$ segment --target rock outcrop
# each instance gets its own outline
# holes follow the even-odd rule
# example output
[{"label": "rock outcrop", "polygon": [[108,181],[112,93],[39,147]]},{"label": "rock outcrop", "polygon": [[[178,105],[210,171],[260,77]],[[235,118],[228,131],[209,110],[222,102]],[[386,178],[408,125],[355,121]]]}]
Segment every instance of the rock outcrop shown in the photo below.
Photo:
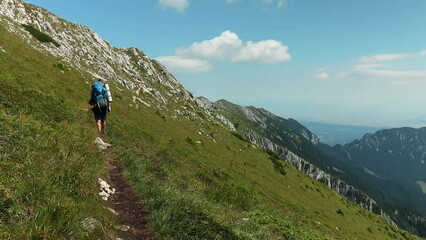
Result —
[{"label": "rock outcrop", "polygon": [[351,201],[372,212],[375,212],[379,214],[385,214],[379,208],[375,200],[370,197],[364,193],[352,186],[337,178],[330,175],[304,159],[298,156],[289,150],[270,141],[269,139],[257,136],[254,132],[249,132],[245,135],[251,142],[262,148],[270,150],[277,153],[283,160],[287,162],[300,171],[312,178],[325,184],[330,188],[334,190]]},{"label": "rock outcrop", "polygon": [[[116,48],[102,38],[94,31],[83,25],[69,22],[43,9],[24,2],[20,0],[0,0],[0,22],[10,32],[18,35],[27,41],[29,45],[42,52],[56,56],[61,64],[73,67],[93,75],[88,77],[87,82],[93,81],[94,78],[100,77],[109,80],[113,91],[121,91],[125,88],[131,91],[133,95],[132,101],[127,102],[129,107],[137,108],[148,108],[161,109],[166,112],[168,117],[174,120],[184,118],[201,121],[208,121],[221,124],[232,130],[235,130],[232,124],[222,115],[212,112],[183,87],[176,79],[162,64],[148,56],[137,48]],[[38,42],[22,25],[30,26],[52,38],[58,45],[47,42]],[[5,51],[0,45],[0,51]]]}]

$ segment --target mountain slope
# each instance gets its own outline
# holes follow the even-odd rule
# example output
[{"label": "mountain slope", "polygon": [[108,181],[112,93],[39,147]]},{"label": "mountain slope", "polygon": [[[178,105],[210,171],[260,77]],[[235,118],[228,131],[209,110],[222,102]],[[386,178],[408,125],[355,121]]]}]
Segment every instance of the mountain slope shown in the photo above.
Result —
[{"label": "mountain slope", "polygon": [[[272,114],[263,109],[257,109],[253,107],[243,107],[221,100],[211,105],[211,109],[216,110],[231,120],[235,125],[238,132],[254,143],[261,147],[273,152],[302,172],[323,183],[364,208],[381,215],[390,221],[407,230],[423,236],[425,227],[424,214],[422,210],[424,196],[416,182],[423,182],[420,178],[416,178],[409,185],[407,177],[401,182],[394,179],[379,178],[365,170],[365,164],[356,164],[351,161],[343,161],[339,159],[351,158],[352,154],[358,156],[360,152],[350,152],[350,146],[356,146],[361,149],[364,148],[356,141],[351,145],[346,145],[349,149],[338,147],[332,148],[327,145],[318,142],[317,138],[307,129],[292,119],[283,119]],[[403,150],[407,146],[418,145],[422,141],[418,134],[410,137],[397,130],[398,139],[391,140],[382,136],[373,136],[367,135],[359,142],[367,142],[369,149],[373,149],[372,144],[376,146],[379,140],[387,139],[386,152],[391,153],[390,149],[394,149],[398,146]],[[387,156],[382,156],[378,160],[375,146],[374,149],[375,155],[364,155],[364,161],[371,161],[379,168],[384,168],[386,173],[397,176],[414,176],[405,170],[408,166],[400,166],[401,171],[391,167],[387,160],[394,161]],[[423,156],[419,151],[423,148],[417,147],[416,156]],[[404,144],[399,138],[405,139],[411,144]],[[421,160],[411,160],[418,164],[422,164]],[[417,167],[421,177],[422,175],[420,166]],[[414,156],[414,153],[410,152],[406,156]]]},{"label": "mountain slope", "polygon": [[426,128],[415,129],[411,128],[399,128],[397,129],[389,129],[378,131],[373,134],[367,134],[361,139],[345,145],[344,147],[348,152],[347,160],[351,163],[366,167],[382,178],[394,180],[404,178],[413,182],[420,180],[426,180]]},{"label": "mountain slope", "polygon": [[[113,146],[111,154],[124,165],[126,175],[142,198],[152,217],[150,225],[161,238],[171,239],[408,239],[417,238],[389,224],[385,220],[354,205],[320,183],[313,181],[271,154],[267,154],[230,131],[232,125],[222,115],[204,108],[157,62],[151,60],[137,49],[115,49],[85,27],[70,23],[34,6],[15,0],[1,0],[0,5],[0,134],[2,138],[0,150],[2,176],[0,192],[0,237],[5,238],[25,239],[32,238],[111,238],[115,231],[107,228],[116,224],[114,215],[105,209],[105,205],[97,195],[97,178],[107,176],[107,165],[105,159],[91,144],[96,135],[91,114],[85,110],[93,73],[109,79],[114,98],[113,111],[108,120],[108,135]],[[88,217],[98,219],[104,227],[93,233],[81,229],[81,222]],[[40,36],[50,36],[56,43],[39,41]],[[22,24],[33,27],[37,32],[29,33]]]},{"label": "mountain slope", "polygon": [[[375,179],[388,181],[391,185],[384,191],[382,188],[375,191],[385,198],[390,204],[394,208],[399,205],[409,209],[419,212],[421,216],[425,216],[426,211],[425,196],[419,183],[424,182],[426,174],[426,167],[424,163],[426,154],[425,150],[426,144],[426,128],[415,129],[411,128],[398,128],[377,131],[373,134],[367,134],[361,139],[345,145],[338,145],[326,151],[348,164],[361,169]],[[415,226],[420,231],[422,235],[426,234],[426,222],[425,218],[418,218],[410,216],[408,223],[400,223],[409,226]],[[399,215],[405,214],[400,211]]]}]

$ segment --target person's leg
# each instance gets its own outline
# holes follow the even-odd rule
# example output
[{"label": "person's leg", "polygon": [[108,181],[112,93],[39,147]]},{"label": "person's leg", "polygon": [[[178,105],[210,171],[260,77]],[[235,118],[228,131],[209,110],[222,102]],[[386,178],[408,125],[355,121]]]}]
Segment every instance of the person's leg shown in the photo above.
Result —
[{"label": "person's leg", "polygon": [[101,116],[99,117],[101,117],[102,131],[100,131],[104,134],[105,134],[106,126],[107,111],[107,107],[103,108],[101,110]]},{"label": "person's leg", "polygon": [[101,120],[97,120],[96,123],[97,129],[100,131],[98,132],[102,132],[102,125],[103,125]]},{"label": "person's leg", "polygon": [[105,133],[106,125],[106,120],[103,120],[102,123],[102,127],[101,132],[104,133]]}]

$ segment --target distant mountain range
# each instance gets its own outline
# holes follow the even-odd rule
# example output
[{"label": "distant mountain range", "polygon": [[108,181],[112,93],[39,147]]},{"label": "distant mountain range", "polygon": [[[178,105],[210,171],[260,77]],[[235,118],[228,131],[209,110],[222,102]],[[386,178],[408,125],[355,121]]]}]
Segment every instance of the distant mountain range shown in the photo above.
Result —
[{"label": "distant mountain range", "polygon": [[[370,175],[372,181],[357,185],[362,189],[369,192],[370,195],[375,195],[377,200],[384,203],[390,207],[401,206],[411,211],[418,212],[424,217],[426,213],[426,199],[423,189],[426,178],[426,128],[421,128],[417,129],[404,127],[406,128],[397,128],[380,130],[372,134],[366,134],[360,139],[344,145],[337,145],[332,148],[322,145],[321,147],[325,152],[356,169],[363,169],[364,173]],[[409,228],[415,226],[420,232],[424,237],[426,233],[425,224],[426,222],[424,218],[417,218],[410,216],[408,222],[400,222],[399,225],[404,225]],[[371,183],[375,181],[385,181],[387,184],[380,188]]]},{"label": "distant mountain range", "polygon": [[300,121],[302,124],[317,135],[321,142],[329,145],[333,146],[337,144],[344,144],[349,143],[357,139],[361,138],[364,134],[369,133],[373,133],[384,128],[364,126],[349,125],[345,125],[326,123],[315,122],[305,121]]},{"label": "distant mountain range", "polygon": [[[293,119],[284,119],[273,114],[264,109],[259,109],[251,106],[247,107],[241,107],[225,100],[221,100],[212,104],[210,108],[225,116],[234,125],[237,132],[253,143],[276,154],[299,170],[314,179],[324,183],[350,200],[371,211],[381,215],[397,225],[422,236],[426,236],[426,197],[421,188],[426,180],[426,128],[419,129],[405,128],[382,130],[372,133],[365,134],[361,139],[345,145],[338,144],[333,147],[320,142],[319,138],[307,128]],[[373,128],[355,127],[349,126],[352,132],[360,134],[362,130],[373,130]]]}]

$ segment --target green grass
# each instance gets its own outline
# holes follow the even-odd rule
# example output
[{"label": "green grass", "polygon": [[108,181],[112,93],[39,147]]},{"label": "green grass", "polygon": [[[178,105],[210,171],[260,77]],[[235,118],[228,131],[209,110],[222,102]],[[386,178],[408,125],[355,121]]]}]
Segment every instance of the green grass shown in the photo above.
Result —
[{"label": "green grass", "polygon": [[[124,102],[116,101],[114,113],[110,119],[110,135],[119,159],[124,163],[128,177],[144,199],[153,217],[153,227],[164,239],[294,239],[403,239],[402,231],[391,226],[383,219],[360,208],[344,199],[321,183],[313,181],[274,156],[254,148],[249,144],[222,127],[189,119],[176,121],[169,118],[165,121],[161,120],[155,110],[147,108],[136,109],[129,111]],[[212,139],[211,134],[199,134],[199,132],[213,133],[216,144]],[[171,115],[163,110],[163,115]],[[126,119],[117,117],[126,115]],[[279,169],[285,170],[282,174]]]},{"label": "green grass", "polygon": [[[57,67],[58,61],[51,57],[38,53],[27,47],[23,43],[0,27],[0,45],[6,49],[6,53],[0,53],[0,134],[1,138],[0,151],[0,239],[92,239],[96,237],[107,236],[106,228],[112,225],[111,216],[97,195],[97,177],[107,177],[106,160],[92,144],[96,133],[93,129],[91,116],[81,109],[85,106],[85,101],[81,97],[81,92],[87,92],[86,86],[82,85],[81,74],[74,71],[62,72]],[[81,221],[89,217],[100,220],[104,227],[90,233],[82,229]]]},{"label": "green grass", "polygon": [[[113,111],[108,120],[108,135],[114,147],[112,154],[123,163],[128,178],[152,215],[151,226],[162,239],[417,239],[386,223],[384,219],[363,210],[344,199],[321,183],[313,181],[274,156],[258,149],[218,124],[210,124],[205,114],[174,120],[170,117],[174,110],[185,106],[190,109],[197,109],[189,102],[170,101],[166,109],[143,108],[130,108],[131,94],[124,90],[114,102]],[[0,44],[7,52],[0,52],[0,160],[0,239],[97,239],[107,238],[106,229],[115,223],[113,218],[99,198],[96,179],[107,175],[107,163],[92,143],[96,135],[91,114],[85,111],[90,86],[85,84],[87,75],[68,67],[66,72],[59,66],[60,60],[36,52],[7,32],[0,24]],[[90,234],[81,229],[81,220],[92,217],[101,221],[104,228]]]},{"label": "green grass", "polygon": [[423,193],[426,193],[426,183],[423,181],[419,181],[415,182],[422,188]]}]

